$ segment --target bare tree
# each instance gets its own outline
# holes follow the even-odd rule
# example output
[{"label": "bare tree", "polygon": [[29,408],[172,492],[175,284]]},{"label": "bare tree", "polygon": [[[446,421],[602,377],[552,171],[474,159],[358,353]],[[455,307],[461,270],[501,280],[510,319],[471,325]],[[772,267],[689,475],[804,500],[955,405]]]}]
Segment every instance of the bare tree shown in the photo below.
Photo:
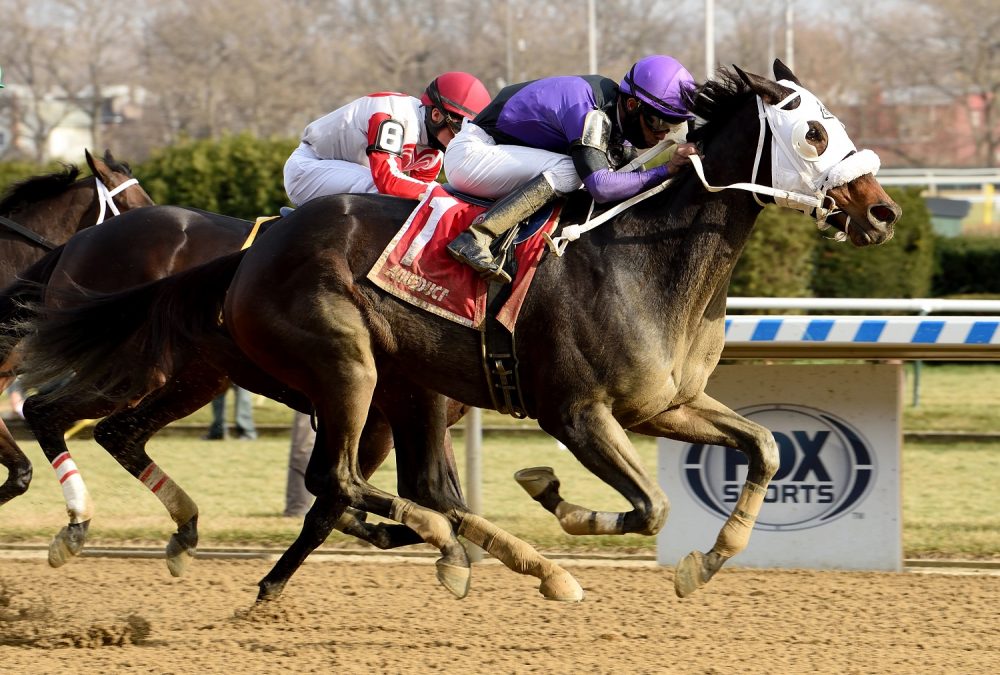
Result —
[{"label": "bare tree", "polygon": [[44,161],[51,132],[73,115],[81,112],[95,148],[102,144],[102,132],[107,103],[106,90],[109,85],[123,83],[127,80],[131,61],[127,49],[134,44],[134,26],[129,12],[108,12],[106,3],[96,0],[63,0],[59,2],[31,0],[0,0],[0,12],[4,18],[4,30],[0,38],[0,56],[7,69],[10,81],[18,86],[16,125],[29,133],[36,161]]},{"label": "bare tree", "polygon": [[[867,20],[860,24],[871,30],[869,41],[880,70],[886,73],[888,85],[896,89],[902,103],[908,93],[914,107],[933,102],[935,98],[956,103],[961,110],[960,119],[936,119],[929,117],[904,122],[910,135],[939,134],[943,143],[961,142],[963,132],[975,146],[975,156],[968,158],[981,166],[996,166],[1000,152],[1000,14],[993,0],[909,0],[898,3],[885,12],[868,12]],[[916,163],[924,163],[933,158],[922,156],[909,158]],[[915,128],[922,121],[924,126]]]}]

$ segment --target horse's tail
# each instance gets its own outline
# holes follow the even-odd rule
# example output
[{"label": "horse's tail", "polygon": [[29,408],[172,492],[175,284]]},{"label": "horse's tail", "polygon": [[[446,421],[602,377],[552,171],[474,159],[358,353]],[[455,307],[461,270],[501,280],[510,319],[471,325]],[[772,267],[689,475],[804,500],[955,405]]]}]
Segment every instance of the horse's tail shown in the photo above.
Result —
[{"label": "horse's tail", "polygon": [[23,271],[19,272],[14,282],[0,292],[0,363],[6,362],[8,357],[21,339],[25,321],[32,315],[32,309],[43,302],[45,289],[64,251],[64,246],[59,246],[46,254],[40,259]]},{"label": "horse's tail", "polygon": [[240,251],[183,272],[117,293],[104,294],[86,293],[87,300],[66,309],[36,308],[36,316],[28,321],[22,346],[23,352],[22,370],[25,386],[39,388],[43,393],[58,381],[59,396],[98,396],[119,403],[132,403],[164,384],[199,344],[222,333],[220,318],[226,292],[245,253]]}]

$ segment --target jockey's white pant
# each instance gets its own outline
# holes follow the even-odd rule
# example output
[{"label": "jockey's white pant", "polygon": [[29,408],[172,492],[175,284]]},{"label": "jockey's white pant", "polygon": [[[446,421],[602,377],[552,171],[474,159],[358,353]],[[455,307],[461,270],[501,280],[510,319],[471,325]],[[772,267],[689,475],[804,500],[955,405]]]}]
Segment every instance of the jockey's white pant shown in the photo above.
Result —
[{"label": "jockey's white pant", "polygon": [[301,143],[284,164],[283,174],[285,191],[293,205],[298,206],[316,197],[345,193],[374,193],[378,191],[376,187],[369,167],[343,160],[319,158],[308,144]]},{"label": "jockey's white pant", "polygon": [[568,193],[578,189],[583,185],[569,156],[545,150],[515,145],[498,145],[492,137],[476,125],[466,121],[459,132],[449,143],[444,156],[444,168],[447,181],[460,191],[479,197],[496,199],[504,196],[541,174],[545,174],[550,183],[559,193]]}]

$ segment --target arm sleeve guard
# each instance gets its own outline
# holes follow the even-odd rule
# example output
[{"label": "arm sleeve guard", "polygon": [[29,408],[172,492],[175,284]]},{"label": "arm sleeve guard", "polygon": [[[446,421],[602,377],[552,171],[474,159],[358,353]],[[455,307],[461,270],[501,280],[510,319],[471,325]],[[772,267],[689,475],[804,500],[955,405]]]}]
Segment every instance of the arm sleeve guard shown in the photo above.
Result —
[{"label": "arm sleeve guard", "polygon": [[620,173],[605,169],[593,172],[582,180],[596,202],[603,203],[623,200],[633,196],[664,181],[669,175],[669,167],[665,164],[652,169]]}]

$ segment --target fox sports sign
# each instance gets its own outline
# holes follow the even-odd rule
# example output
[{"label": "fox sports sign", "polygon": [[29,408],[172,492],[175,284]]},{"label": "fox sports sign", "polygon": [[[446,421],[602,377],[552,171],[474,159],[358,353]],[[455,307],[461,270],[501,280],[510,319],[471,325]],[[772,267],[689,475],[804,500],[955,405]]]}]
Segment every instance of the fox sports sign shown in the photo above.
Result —
[{"label": "fox sports sign", "polygon": [[[875,452],[863,435],[847,421],[830,412],[802,405],[784,404],[768,404],[737,409],[741,415],[760,424],[772,432],[780,453],[779,469],[768,486],[765,502],[755,526],[757,530],[783,531],[809,529],[830,523],[849,513],[865,500],[876,475]],[[682,465],[683,481],[699,506],[722,519],[727,518],[736,503],[747,474],[747,458],[743,453],[730,448],[706,445],[691,445],[686,450]]]}]

